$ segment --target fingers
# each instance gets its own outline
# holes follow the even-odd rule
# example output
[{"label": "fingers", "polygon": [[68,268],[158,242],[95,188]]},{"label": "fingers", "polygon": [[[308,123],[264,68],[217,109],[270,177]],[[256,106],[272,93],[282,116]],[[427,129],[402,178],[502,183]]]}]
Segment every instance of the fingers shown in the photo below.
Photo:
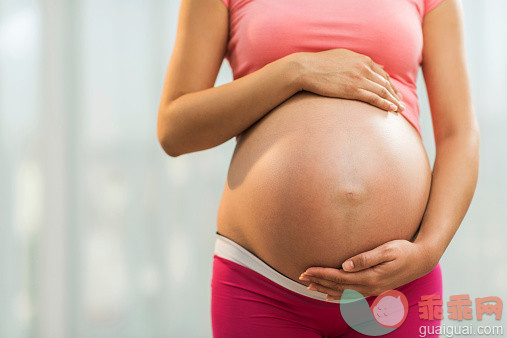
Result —
[{"label": "fingers", "polygon": [[395,103],[398,107],[398,112],[400,112],[405,108],[401,104],[401,100],[398,95],[397,89],[393,85],[390,80],[389,74],[382,69],[379,65],[373,63],[372,67],[368,69],[365,75],[368,79],[386,88],[395,100],[394,104]]},{"label": "fingers", "polygon": [[327,300],[340,300],[345,289],[349,289],[354,290],[360,293],[363,297],[376,296],[382,292],[382,289],[358,285],[354,285],[339,287],[335,288],[326,286],[319,283],[311,283],[308,287],[309,290],[317,291],[328,295]]},{"label": "fingers", "polygon": [[310,275],[305,272],[303,272],[299,278],[301,280],[312,283],[316,283],[329,288],[337,290],[341,288],[340,284],[334,282],[328,279],[321,278],[311,275]]},{"label": "fingers", "polygon": [[308,289],[326,293],[329,295],[340,296],[342,292],[346,289],[352,289],[357,291],[364,295],[369,295],[373,291],[371,283],[368,285],[345,284],[341,284],[325,279],[303,273],[301,278],[299,279],[310,282]]},{"label": "fingers", "polygon": [[[363,101],[379,108],[388,111],[395,112],[398,108],[393,102],[382,97],[378,94],[369,90],[361,88],[356,88],[351,98]],[[371,86],[373,90],[378,90],[378,88]],[[381,87],[380,84],[376,86]],[[387,89],[383,89],[387,92]],[[366,80],[370,82],[370,80]]]},{"label": "fingers", "polygon": [[340,298],[343,291],[341,289],[339,290],[328,287],[315,283],[311,283],[308,287],[309,290],[316,291],[330,295],[336,297]]},{"label": "fingers", "polygon": [[391,80],[389,76],[389,74],[387,79],[383,76],[377,73],[373,72],[371,76],[375,79],[373,81],[388,89],[391,94],[396,100],[395,104],[399,107],[398,108],[397,112],[400,113],[405,110],[405,106],[401,100],[398,91],[396,90],[391,82]]},{"label": "fingers", "polygon": [[330,288],[330,289],[341,290],[341,285],[330,280],[317,277],[303,273],[300,277],[299,279],[313,283],[317,283],[323,286]]},{"label": "fingers", "polygon": [[376,94],[382,98],[389,101],[395,105],[395,111],[399,113],[404,109],[404,106],[402,107],[401,103],[388,89],[390,86],[386,80],[378,74],[371,72],[369,76],[374,79],[366,78],[359,84],[359,87],[367,90]]},{"label": "fingers", "polygon": [[394,259],[393,252],[389,244],[384,244],[374,249],[360,254],[348,259],[341,265],[343,269],[348,272],[355,272],[370,268],[371,267]]},{"label": "fingers", "polygon": [[376,63],[373,63],[372,68],[372,70],[382,77],[383,78],[388,82],[390,87],[396,95],[399,101],[403,100],[402,99],[402,95],[392,83],[390,75],[384,70],[384,66]]},{"label": "fingers", "polygon": [[[324,279],[333,283],[335,283],[330,285],[338,284],[363,285],[368,283],[371,279],[372,271],[363,271],[355,273],[351,273],[338,269],[334,268],[318,267],[310,267],[299,277],[303,280],[312,281],[317,281],[317,279]],[[308,279],[303,279],[306,277]]]}]

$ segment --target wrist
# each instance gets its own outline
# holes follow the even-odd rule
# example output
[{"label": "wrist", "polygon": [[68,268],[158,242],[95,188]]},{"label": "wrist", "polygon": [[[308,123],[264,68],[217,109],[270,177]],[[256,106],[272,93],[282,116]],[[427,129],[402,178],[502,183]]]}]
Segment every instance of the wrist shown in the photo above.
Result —
[{"label": "wrist", "polygon": [[439,261],[443,253],[441,251],[435,244],[427,241],[418,240],[420,241],[415,240],[414,243],[418,249],[418,254],[421,259],[421,264],[426,267],[427,272],[429,272],[435,268]]},{"label": "wrist", "polygon": [[289,74],[289,78],[290,86],[297,92],[304,90],[306,82],[308,70],[308,53],[304,52],[296,52],[285,57],[284,61],[287,68],[287,73]]}]

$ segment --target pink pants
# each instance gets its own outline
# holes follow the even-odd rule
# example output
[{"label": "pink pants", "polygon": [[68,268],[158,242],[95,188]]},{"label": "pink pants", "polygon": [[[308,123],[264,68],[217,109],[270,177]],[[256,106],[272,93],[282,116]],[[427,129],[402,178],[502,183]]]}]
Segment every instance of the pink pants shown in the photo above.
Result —
[{"label": "pink pants", "polygon": [[[227,239],[234,247],[233,252],[216,248],[213,263],[213,270],[211,284],[211,313],[213,337],[217,338],[244,337],[309,337],[368,337],[355,331],[347,325],[340,313],[340,304],[319,299],[308,292],[305,286],[290,279],[270,267],[244,248]],[[418,303],[423,295],[442,294],[442,277],[440,263],[430,273],[396,289],[407,297],[409,310],[405,321],[399,328],[383,337],[418,337],[421,326],[431,327],[440,325],[440,320],[420,320]],[[376,297],[367,297],[367,302],[371,306]],[[435,329],[425,329],[430,332],[435,332]],[[426,335],[426,337],[437,337],[437,335]],[[248,267],[250,264],[256,271]]]}]

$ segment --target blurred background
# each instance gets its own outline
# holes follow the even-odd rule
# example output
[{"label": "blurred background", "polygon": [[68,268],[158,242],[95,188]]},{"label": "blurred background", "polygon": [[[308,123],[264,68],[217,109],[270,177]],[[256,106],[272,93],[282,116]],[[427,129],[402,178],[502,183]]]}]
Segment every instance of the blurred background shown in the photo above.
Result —
[{"label": "blurred background", "polygon": [[[175,38],[179,0],[0,0],[0,338],[123,337],[210,337],[210,278],[217,207],[234,146],[233,140],[213,149],[171,158],[161,150],[156,135],[156,118],[165,72]],[[507,0],[465,0],[466,42],[475,106],[481,128],[481,157],[479,182],[473,202],[458,233],[442,259],[445,292],[444,301],[451,295],[465,293],[472,297],[500,296],[507,302],[507,194],[507,61]],[[419,86],[423,139],[432,163],[435,154],[431,123],[423,79],[420,73]],[[216,86],[233,80],[229,65],[224,61]],[[505,315],[500,322],[507,329]]]}]

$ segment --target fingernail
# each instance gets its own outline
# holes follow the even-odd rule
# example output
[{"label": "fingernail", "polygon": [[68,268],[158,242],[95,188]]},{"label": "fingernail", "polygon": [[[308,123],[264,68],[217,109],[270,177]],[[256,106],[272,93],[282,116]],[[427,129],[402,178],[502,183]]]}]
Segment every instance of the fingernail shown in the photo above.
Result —
[{"label": "fingernail", "polygon": [[300,280],[309,281],[309,278],[307,276],[301,275],[299,278]]},{"label": "fingernail", "polygon": [[402,111],[406,109],[406,106],[402,103],[400,101],[400,106],[402,110]]},{"label": "fingernail", "polygon": [[392,103],[390,103],[390,110],[394,112],[395,111],[396,111],[398,107]]},{"label": "fingernail", "polygon": [[354,265],[352,261],[345,261],[347,262],[343,263],[343,269],[346,270],[352,270],[354,267]]},{"label": "fingernail", "polygon": [[313,291],[317,291],[316,287],[312,284],[309,286],[308,285],[308,289]]}]

